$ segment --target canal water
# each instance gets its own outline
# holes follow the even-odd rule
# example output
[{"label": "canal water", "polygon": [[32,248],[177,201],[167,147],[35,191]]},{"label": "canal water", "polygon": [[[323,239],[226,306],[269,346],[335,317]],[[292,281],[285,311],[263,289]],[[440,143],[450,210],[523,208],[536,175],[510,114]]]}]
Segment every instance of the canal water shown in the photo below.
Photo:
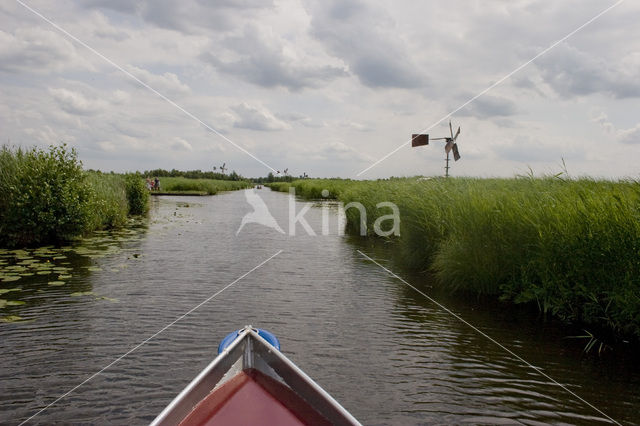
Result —
[{"label": "canal water", "polygon": [[[328,202],[310,208],[303,216],[317,235],[312,236],[299,223],[290,236],[289,209],[300,212],[307,203],[264,189],[254,191],[265,202],[284,234],[261,224],[249,223],[236,235],[243,216],[253,210],[243,190],[210,197],[154,197],[149,221],[133,223],[124,231],[99,233],[79,244],[60,248],[49,247],[25,251],[0,251],[0,317],[0,424],[19,424],[53,402],[59,400],[29,420],[29,424],[76,423],[105,424],[148,424],[215,356],[218,343],[228,332],[249,324],[270,330],[280,338],[283,353],[304,370],[362,422],[368,424],[484,423],[489,424],[579,424],[609,422],[601,413],[540,374],[539,369],[612,418],[624,424],[640,424],[640,370],[637,361],[610,354],[602,358],[581,355],[582,342],[565,338],[564,331],[532,314],[475,299],[467,300],[438,293],[424,277],[405,274],[388,261],[393,251],[387,247],[340,234],[336,206]],[[532,364],[534,368],[522,362],[370,261],[360,251],[386,266]],[[137,349],[118,359],[160,330],[276,253],[279,254]]]}]

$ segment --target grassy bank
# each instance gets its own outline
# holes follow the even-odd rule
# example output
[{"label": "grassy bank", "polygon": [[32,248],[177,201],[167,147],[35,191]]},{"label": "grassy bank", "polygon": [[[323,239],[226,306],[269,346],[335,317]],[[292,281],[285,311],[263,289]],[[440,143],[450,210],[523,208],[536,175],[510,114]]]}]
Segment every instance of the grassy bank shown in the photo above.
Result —
[{"label": "grassy bank", "polygon": [[75,151],[63,146],[53,146],[46,150],[35,148],[29,150],[15,149],[3,146],[0,152],[0,241],[0,247],[17,247],[59,243],[73,239],[95,230],[122,226],[130,214],[144,214],[148,209],[148,194],[139,175],[118,175],[84,171]]},{"label": "grassy bank", "polygon": [[[366,207],[368,228],[379,217],[390,212],[375,207],[380,201],[392,201],[399,207],[401,215],[400,236],[393,239],[401,254],[400,261],[411,269],[434,273],[439,283],[453,290],[460,289],[495,296],[518,303],[536,303],[542,311],[570,322],[584,324],[604,335],[640,340],[640,183],[632,181],[611,182],[588,179],[564,180],[556,178],[478,179],[453,178],[424,180],[410,179],[394,179],[377,181],[303,180],[292,182],[297,194],[307,198],[321,198],[322,189],[329,189],[330,196],[345,202],[358,201]],[[347,211],[348,231],[358,233],[360,217],[356,208]],[[287,191],[289,183],[270,184],[274,190]]]},{"label": "grassy bank", "polygon": [[248,188],[254,185],[247,181],[218,180],[210,179],[194,179],[182,177],[160,177],[160,194],[165,194],[178,195],[182,194],[187,195],[213,195],[223,191],[230,191]]}]

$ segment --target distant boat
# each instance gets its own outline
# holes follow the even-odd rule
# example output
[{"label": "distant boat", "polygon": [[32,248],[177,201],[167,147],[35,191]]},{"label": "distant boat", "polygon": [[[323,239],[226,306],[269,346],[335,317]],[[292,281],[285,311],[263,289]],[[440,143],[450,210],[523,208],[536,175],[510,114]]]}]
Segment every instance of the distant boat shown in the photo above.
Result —
[{"label": "distant boat", "polygon": [[262,189],[262,185],[258,185],[257,184],[256,189]]},{"label": "distant boat", "polygon": [[268,331],[247,326],[242,329],[231,333],[222,340],[218,349],[219,354],[160,414],[151,425],[221,425],[230,424],[263,425],[358,425],[361,424],[323,389],[280,352],[280,345],[276,337]]}]

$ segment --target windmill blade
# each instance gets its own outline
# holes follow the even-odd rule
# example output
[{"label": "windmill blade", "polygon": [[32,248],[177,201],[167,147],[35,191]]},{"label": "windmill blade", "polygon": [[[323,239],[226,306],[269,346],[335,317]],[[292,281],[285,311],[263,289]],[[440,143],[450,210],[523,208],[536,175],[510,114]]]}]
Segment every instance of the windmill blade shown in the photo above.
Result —
[{"label": "windmill blade", "polygon": [[445,147],[445,151],[448,155],[451,150],[452,150],[454,143],[453,144],[453,139],[447,138],[446,137],[447,141]]},{"label": "windmill blade", "polygon": [[454,161],[458,161],[461,157],[459,153],[457,144],[455,142],[452,147],[454,157]]},{"label": "windmill blade", "polygon": [[225,168],[226,164],[226,162],[224,162],[221,168]]},{"label": "windmill blade", "polygon": [[461,130],[459,126],[457,130],[457,131],[454,137],[453,138],[454,143],[455,141],[459,135]]},{"label": "windmill blade", "polygon": [[451,137],[453,140],[453,134],[451,121],[449,121],[449,124]]}]

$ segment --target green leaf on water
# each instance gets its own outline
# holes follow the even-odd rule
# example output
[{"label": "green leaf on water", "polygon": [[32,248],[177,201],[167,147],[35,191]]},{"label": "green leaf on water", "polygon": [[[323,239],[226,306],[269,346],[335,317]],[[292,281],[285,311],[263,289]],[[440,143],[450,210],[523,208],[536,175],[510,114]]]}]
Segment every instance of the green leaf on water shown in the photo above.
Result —
[{"label": "green leaf on water", "polygon": [[67,257],[63,255],[57,255],[59,256],[54,256],[53,259],[56,260],[66,259]]},{"label": "green leaf on water", "polygon": [[85,292],[74,292],[69,295],[73,297],[86,296],[95,294],[92,292],[94,291],[87,291]]},{"label": "green leaf on water", "polygon": [[49,280],[48,285],[53,286],[61,286],[66,284],[66,282],[64,281],[50,281]]},{"label": "green leaf on water", "polygon": [[26,302],[22,301],[7,301],[6,304],[6,306],[17,306],[26,304]]},{"label": "green leaf on water", "polygon": [[4,308],[6,305],[8,301],[5,299],[0,299],[0,308]]},{"label": "green leaf on water", "polygon": [[32,272],[26,272],[18,274],[23,277],[27,276],[31,276],[36,275]]},{"label": "green leaf on water", "polygon": [[58,278],[60,280],[64,280],[72,278],[72,275],[71,274],[68,274],[64,275],[59,275]]},{"label": "green leaf on water", "polygon": [[19,291],[23,290],[22,289],[21,287],[14,287],[16,288],[4,289],[0,289],[0,295],[3,294],[10,292]]},{"label": "green leaf on water", "polygon": [[91,266],[86,268],[88,269],[86,270],[93,272],[94,272],[102,271],[102,268],[95,266]]},{"label": "green leaf on water", "polygon": [[7,316],[0,318],[0,322],[10,323],[20,321],[22,320],[22,317],[14,315],[10,315],[8,316]]},{"label": "green leaf on water", "polygon": [[39,271],[38,270],[37,275],[48,275],[52,273],[52,272],[48,270],[43,270],[45,271]]},{"label": "green leaf on water", "polygon": [[9,282],[16,281],[22,278],[23,277],[11,275],[6,275],[2,277],[2,282]]}]

